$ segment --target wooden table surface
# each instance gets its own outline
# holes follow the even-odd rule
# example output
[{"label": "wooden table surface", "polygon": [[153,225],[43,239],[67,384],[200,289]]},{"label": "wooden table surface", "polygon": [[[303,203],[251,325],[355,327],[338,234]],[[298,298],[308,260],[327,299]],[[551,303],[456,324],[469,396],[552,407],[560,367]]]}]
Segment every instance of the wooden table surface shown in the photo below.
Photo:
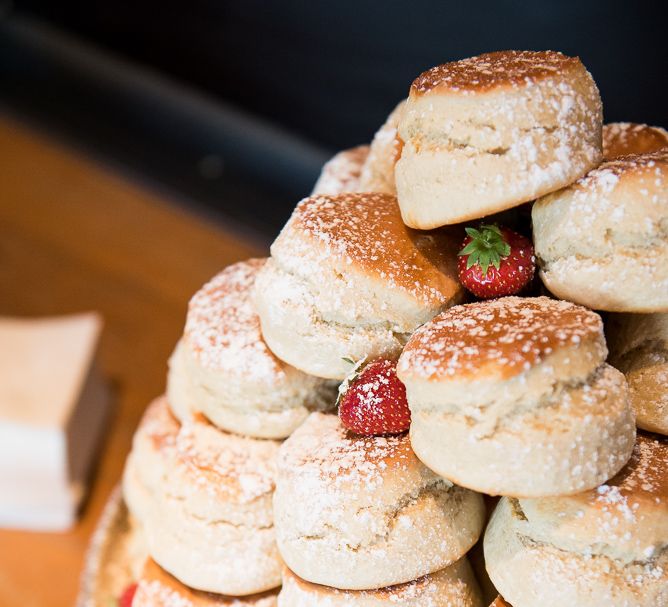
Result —
[{"label": "wooden table surface", "polygon": [[0,115],[0,315],[50,315],[98,309],[106,321],[99,352],[99,361],[105,377],[116,387],[115,410],[92,485],[92,493],[75,530],[58,534],[0,531],[0,607],[61,607],[74,605],[85,548],[105,501],[120,477],[133,432],[146,403],[164,390],[167,357],[181,333],[188,298],[204,281],[230,262],[265,253],[258,244],[253,244],[119,176],[63,146]]}]

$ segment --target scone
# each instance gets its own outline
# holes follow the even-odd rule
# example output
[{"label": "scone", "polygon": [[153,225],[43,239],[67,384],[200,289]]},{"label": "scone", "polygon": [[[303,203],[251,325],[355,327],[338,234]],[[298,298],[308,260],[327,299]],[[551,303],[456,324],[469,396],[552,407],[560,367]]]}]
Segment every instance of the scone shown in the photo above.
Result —
[{"label": "scone", "polygon": [[496,587],[514,607],[601,607],[655,607],[668,605],[668,446],[665,439],[640,434],[631,461],[613,480],[593,490],[569,497],[534,499],[502,498],[485,533],[485,554],[488,572]]},{"label": "scone", "polygon": [[265,259],[251,259],[228,267],[201,288],[190,301],[183,336],[170,360],[168,380],[168,400],[180,418],[189,411],[199,411],[221,429],[258,438],[285,438],[314,410],[323,410],[334,406],[336,392],[334,384],[301,372],[280,360],[271,352],[262,338],[259,319],[252,302],[252,292],[257,276],[265,263]]},{"label": "scone", "polygon": [[403,148],[395,170],[397,194],[404,222],[412,228],[428,229],[483,217],[521,204],[568,185],[596,166],[601,160],[602,107],[597,87],[580,60],[553,51],[502,51],[444,64],[424,72],[413,83],[398,129]]},{"label": "scone", "polygon": [[362,437],[350,434],[341,424],[337,416],[315,413],[282,445],[279,456],[277,484],[274,500],[274,515],[279,549],[286,565],[300,577],[313,583],[351,590],[373,589],[404,583],[444,568],[463,557],[479,536],[484,522],[484,507],[481,496],[456,486],[428,470],[413,454],[407,435],[376,437]]},{"label": "scone", "polygon": [[[499,596],[494,601],[490,606],[491,607],[511,607],[503,598]],[[521,583],[521,579],[520,581],[517,583]]]},{"label": "scone", "polygon": [[668,147],[668,132],[662,128],[640,124],[623,122],[604,124],[602,134],[603,156],[605,160],[611,160],[625,155],[651,153]]},{"label": "scone", "polygon": [[137,583],[137,589],[131,607],[276,607],[278,590],[274,590],[264,593],[241,597],[233,597],[194,590],[184,585],[157,565],[153,560],[148,559],[145,564]]},{"label": "scone", "polygon": [[432,470],[459,485],[492,495],[537,496],[571,494],[591,488],[613,476],[629,459],[635,438],[635,425],[624,375],[604,362],[607,354],[601,318],[591,311],[567,302],[541,297],[532,298],[509,297],[450,308],[414,333],[398,361],[397,375],[405,384],[412,417],[410,433],[414,452]]},{"label": "scone", "polygon": [[154,404],[137,431],[132,452],[126,464],[124,475],[124,495],[131,513],[141,522],[150,555],[158,564],[184,584],[194,589],[235,596],[261,592],[280,586],[281,562],[276,546],[273,522],[272,501],[275,479],[275,459],[280,445],[277,441],[253,439],[226,433],[217,429],[201,416],[196,416],[179,427],[170,416],[165,398]]},{"label": "scone", "polygon": [[285,567],[283,575],[283,585],[278,598],[278,607],[382,607],[390,605],[405,607],[482,607],[483,603],[480,597],[476,581],[467,561],[464,557],[455,563],[441,570],[407,583],[378,589],[366,590],[342,590],[309,582],[301,578]]},{"label": "scone", "polygon": [[625,156],[606,162],[569,187],[540,199],[534,204],[532,211],[535,251],[543,283],[555,296],[599,310],[626,312],[668,312],[668,233],[668,150],[645,155]]},{"label": "scone", "polygon": [[658,433],[668,435],[668,314],[610,314],[606,326],[606,333],[610,350],[610,364],[624,373],[629,386],[630,400],[636,415],[636,423],[639,428]]},{"label": "scone", "polygon": [[314,187],[311,195],[326,194],[333,195],[346,192],[360,192],[360,179],[363,167],[369,155],[370,149],[368,145],[361,145],[356,147],[339,152],[324,165],[320,175]]},{"label": "scone", "polygon": [[352,369],[351,362],[364,358],[397,357],[411,332],[442,310],[459,301],[463,293],[456,276],[456,255],[461,235],[443,230],[427,233],[412,231],[403,224],[395,197],[374,193],[349,194],[334,196],[317,196],[302,200],[270,249],[272,256],[257,277],[255,303],[261,322],[264,339],[276,356],[306,373],[324,378],[343,379]]},{"label": "scone", "polygon": [[375,135],[370,146],[368,155],[363,165],[360,177],[360,191],[369,192],[378,192],[396,195],[396,190],[394,174],[396,163],[400,156],[402,143],[398,136],[397,127],[406,102],[405,100],[400,102],[388,117],[386,121]]},{"label": "scone", "polygon": [[133,437],[132,449],[126,460],[122,481],[123,498],[132,517],[142,526],[153,515],[156,497],[164,490],[177,434],[180,429],[180,423],[173,415],[165,397],[161,396],[153,401],[147,408]]}]

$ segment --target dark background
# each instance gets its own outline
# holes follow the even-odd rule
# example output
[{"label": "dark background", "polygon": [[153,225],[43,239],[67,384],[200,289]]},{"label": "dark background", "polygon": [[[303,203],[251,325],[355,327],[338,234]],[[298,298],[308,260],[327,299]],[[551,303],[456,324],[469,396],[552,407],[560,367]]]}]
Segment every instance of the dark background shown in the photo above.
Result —
[{"label": "dark background", "polygon": [[191,2],[58,2],[20,0],[5,6],[0,24],[0,104],[13,113],[44,126],[133,175],[165,189],[189,203],[201,205],[245,226],[271,236],[281,225],[298,199],[307,194],[323,161],[336,150],[369,141],[390,110],[406,94],[413,77],[433,65],[487,51],[503,49],[553,49],[581,57],[600,87],[606,121],[626,120],[667,126],[666,73],[668,50],[659,2],[488,1],[470,2],[336,0],[332,2],[195,0]]}]

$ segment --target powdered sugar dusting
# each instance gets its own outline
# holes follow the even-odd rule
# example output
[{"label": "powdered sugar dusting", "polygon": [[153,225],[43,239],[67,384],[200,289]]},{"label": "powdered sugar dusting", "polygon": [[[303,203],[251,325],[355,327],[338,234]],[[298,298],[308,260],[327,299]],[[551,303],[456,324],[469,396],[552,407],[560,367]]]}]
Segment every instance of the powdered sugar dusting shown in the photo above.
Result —
[{"label": "powdered sugar dusting", "polygon": [[360,179],[360,191],[383,192],[391,194],[396,194],[394,170],[396,163],[400,157],[403,144],[397,132],[398,124],[406,103],[405,100],[398,104],[382,126],[375,134],[371,144],[368,156],[362,168]]},{"label": "powdered sugar dusting", "polygon": [[497,51],[437,66],[421,74],[413,83],[411,89],[411,94],[423,94],[437,88],[467,93],[488,90],[495,87],[507,85],[523,85],[550,77],[557,76],[563,71],[579,64],[579,59],[568,57],[559,52],[549,51]]},{"label": "powdered sugar dusting", "polygon": [[227,500],[235,500],[240,503],[248,503],[273,492],[275,484],[275,459],[280,443],[276,441],[249,438],[227,433],[219,430],[199,416],[192,421],[184,424],[176,438],[175,466],[184,469],[186,478],[197,490],[208,491]]},{"label": "powdered sugar dusting", "polygon": [[349,193],[336,196],[317,196],[305,199],[299,203],[288,225],[309,235],[309,240],[293,239],[290,245],[293,256],[305,259],[316,257],[321,261],[339,262],[345,266],[357,265],[365,271],[383,280],[387,287],[401,290],[427,304],[442,304],[448,302],[461,288],[456,279],[456,254],[459,243],[459,235],[450,230],[436,230],[427,234],[412,230],[404,225],[396,198],[387,194],[373,193],[355,194]]},{"label": "powdered sugar dusting", "polygon": [[563,297],[601,309],[621,311],[649,311],[662,308],[668,288],[668,274],[664,260],[666,255],[665,230],[668,205],[668,150],[648,154],[623,156],[604,163],[571,185],[538,201],[532,209],[535,248],[544,281],[553,292]]},{"label": "powdered sugar dusting", "polygon": [[[629,521],[635,521],[637,512],[643,503],[650,503],[653,507],[668,500],[668,439],[639,434],[631,459],[618,475],[610,481],[589,494],[589,501],[604,512],[618,515]],[[665,504],[666,513],[668,517],[668,504]]]},{"label": "powdered sugar dusting", "polygon": [[[658,194],[668,185],[668,151],[649,154],[623,156],[603,163],[572,184],[565,192],[571,191],[572,195],[568,201],[568,206],[560,218],[561,224],[559,233],[573,231],[592,230],[591,244],[586,240],[578,245],[578,249],[581,254],[586,254],[590,246],[598,244],[600,239],[596,225],[603,218],[612,218],[615,222],[630,221],[629,217],[633,212],[630,202],[625,202],[615,195],[625,178],[639,179],[639,186],[645,184],[653,189],[651,197],[648,189],[640,187],[633,196],[646,198],[649,204],[659,210],[666,196]],[[659,232],[661,228],[656,220],[648,214],[643,225],[633,227],[641,231],[643,242],[652,242],[654,232]],[[543,246],[536,235],[536,250],[540,254]],[[556,192],[545,200],[559,200],[560,194]],[[652,255],[646,255],[645,263],[649,264],[653,262]]]},{"label": "powdered sugar dusting", "polygon": [[633,173],[644,173],[655,178],[654,186],[661,187],[668,172],[668,149],[651,153],[645,154],[629,155],[613,159],[603,163],[597,168],[592,170],[576,182],[572,187],[582,191],[597,190],[603,193],[610,193],[623,175]]},{"label": "powdered sugar dusting", "polygon": [[328,194],[332,195],[347,192],[360,192],[360,178],[363,166],[369,154],[369,145],[361,145],[338,153],[323,166],[321,173],[313,189],[312,195],[321,194]]},{"label": "powdered sugar dusting", "polygon": [[362,590],[346,590],[321,586],[305,581],[289,570],[284,572],[283,581],[286,593],[291,598],[298,597],[302,599],[310,598],[313,603],[321,606],[367,604],[418,605],[422,607],[441,607],[445,605],[474,605],[472,598],[476,593],[471,584],[472,577],[468,563],[465,558],[449,567],[408,582],[376,589]]},{"label": "powdered sugar dusting", "polygon": [[443,568],[462,556],[478,537],[482,523],[482,503],[476,494],[454,486],[425,467],[413,453],[408,435],[364,437],[351,435],[345,431],[337,417],[314,413],[282,446],[279,454],[277,487],[274,499],[277,539],[287,563],[302,562],[298,572],[314,581],[336,587],[347,583],[359,588],[366,584],[379,588],[402,580],[397,574],[413,579]]},{"label": "powdered sugar dusting", "polygon": [[153,447],[156,451],[171,449],[175,444],[176,436],[180,428],[179,423],[170,411],[166,398],[163,396],[154,400],[145,411],[134,439],[145,437],[150,440]]},{"label": "powdered sugar dusting", "polygon": [[661,128],[640,124],[624,122],[605,124],[602,131],[603,141],[603,149],[604,159],[609,160],[622,156],[634,154],[643,154],[657,151],[668,146],[668,132]]},{"label": "powdered sugar dusting", "polygon": [[602,320],[596,313],[568,302],[541,297],[533,298],[508,297],[500,299],[452,307],[417,330],[406,345],[398,364],[398,373],[425,377],[474,375],[490,367],[507,376],[516,375],[539,363],[557,348],[566,346],[576,348],[584,341],[602,340]]},{"label": "powdered sugar dusting", "polygon": [[228,267],[201,288],[190,301],[184,334],[184,339],[202,365],[222,372],[240,375],[247,381],[257,380],[266,382],[283,379],[285,375],[282,362],[275,357],[262,338],[259,319],[252,304],[251,295],[256,276],[266,260],[262,259],[251,259]]},{"label": "powdered sugar dusting", "polygon": [[293,475],[315,476],[319,478],[331,478],[335,485],[353,481],[370,489],[374,486],[382,483],[382,479],[390,466],[400,469],[416,462],[416,458],[411,449],[409,437],[405,434],[396,436],[377,436],[365,437],[354,435],[346,430],[335,415],[314,413],[298,431],[298,440],[290,440],[289,448],[280,449],[278,467]]}]

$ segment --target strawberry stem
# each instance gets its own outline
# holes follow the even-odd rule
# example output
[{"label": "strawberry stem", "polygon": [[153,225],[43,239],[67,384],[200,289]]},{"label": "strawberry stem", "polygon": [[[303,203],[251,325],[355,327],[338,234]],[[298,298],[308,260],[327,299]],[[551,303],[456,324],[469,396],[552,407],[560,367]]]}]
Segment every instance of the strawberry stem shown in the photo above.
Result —
[{"label": "strawberry stem", "polygon": [[458,256],[467,256],[467,270],[475,265],[480,265],[483,277],[486,277],[489,266],[493,265],[498,271],[501,260],[508,256],[511,251],[510,245],[506,242],[500,229],[497,225],[491,224],[481,225],[478,229],[469,227],[465,228],[466,233],[471,239],[463,249],[459,252]]}]

